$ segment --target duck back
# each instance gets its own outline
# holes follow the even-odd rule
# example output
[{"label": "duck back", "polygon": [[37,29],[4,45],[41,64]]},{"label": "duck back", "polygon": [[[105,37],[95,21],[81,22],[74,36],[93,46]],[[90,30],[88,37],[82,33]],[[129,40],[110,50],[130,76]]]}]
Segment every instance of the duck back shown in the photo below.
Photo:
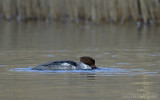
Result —
[{"label": "duck back", "polygon": [[68,60],[62,60],[58,61],[54,61],[39,65],[33,68],[32,70],[56,70],[67,69],[65,70],[69,69],[67,70],[72,69],[76,69],[76,67],[78,64],[76,62]]}]

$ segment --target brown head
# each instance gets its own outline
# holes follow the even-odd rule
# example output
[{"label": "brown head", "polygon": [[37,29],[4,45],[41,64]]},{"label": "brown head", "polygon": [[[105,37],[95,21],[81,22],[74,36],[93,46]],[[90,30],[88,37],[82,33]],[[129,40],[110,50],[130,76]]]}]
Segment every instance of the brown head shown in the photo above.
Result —
[{"label": "brown head", "polygon": [[95,62],[96,61],[92,58],[87,56],[82,56],[84,57],[80,57],[80,61],[89,66],[93,69],[97,69],[99,67],[96,67]]}]

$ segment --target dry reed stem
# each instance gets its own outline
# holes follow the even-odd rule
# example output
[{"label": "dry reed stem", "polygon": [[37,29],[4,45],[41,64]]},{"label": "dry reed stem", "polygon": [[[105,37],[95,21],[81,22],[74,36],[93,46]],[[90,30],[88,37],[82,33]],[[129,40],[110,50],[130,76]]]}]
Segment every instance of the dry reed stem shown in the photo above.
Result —
[{"label": "dry reed stem", "polygon": [[138,18],[142,18],[144,23],[147,23],[152,20],[154,22],[159,22],[160,16],[160,1],[158,0],[0,0],[0,18],[4,17],[2,18],[9,20],[13,19],[17,19],[18,21],[23,20],[51,20],[60,21],[64,20],[76,22],[83,21],[86,23],[89,21],[96,23],[100,23],[105,22],[105,23],[109,22],[113,22],[117,23],[118,22],[123,23],[127,22],[131,20],[136,21],[140,19]]}]

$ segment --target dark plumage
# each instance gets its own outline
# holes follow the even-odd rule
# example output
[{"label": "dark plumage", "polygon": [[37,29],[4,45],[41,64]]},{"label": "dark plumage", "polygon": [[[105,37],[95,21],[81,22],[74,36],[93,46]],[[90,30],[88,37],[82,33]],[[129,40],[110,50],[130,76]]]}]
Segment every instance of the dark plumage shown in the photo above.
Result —
[{"label": "dark plumage", "polygon": [[33,68],[32,70],[52,70],[67,69],[88,69],[86,68],[96,69],[97,67],[95,65],[95,60],[94,59],[90,57],[85,56],[80,58],[80,62],[78,63],[73,61],[67,60],[54,61],[39,65]]}]

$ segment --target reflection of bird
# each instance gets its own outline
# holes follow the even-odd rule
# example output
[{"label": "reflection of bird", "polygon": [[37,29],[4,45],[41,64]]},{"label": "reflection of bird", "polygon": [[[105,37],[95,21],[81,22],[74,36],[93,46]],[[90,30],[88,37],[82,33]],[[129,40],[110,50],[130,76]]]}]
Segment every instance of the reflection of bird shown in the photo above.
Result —
[{"label": "reflection of bird", "polygon": [[73,61],[67,60],[54,61],[39,65],[33,68],[32,70],[54,70],[69,69],[97,69],[97,67],[95,65],[95,60],[93,58],[86,56],[82,57],[80,57],[80,62],[78,63]]}]

